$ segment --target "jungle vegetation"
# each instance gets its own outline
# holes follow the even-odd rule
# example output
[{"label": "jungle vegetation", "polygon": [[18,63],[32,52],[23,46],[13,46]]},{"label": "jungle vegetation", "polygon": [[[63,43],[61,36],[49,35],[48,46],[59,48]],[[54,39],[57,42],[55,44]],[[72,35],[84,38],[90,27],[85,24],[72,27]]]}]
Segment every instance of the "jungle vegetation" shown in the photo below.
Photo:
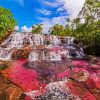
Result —
[{"label": "jungle vegetation", "polygon": [[5,38],[8,33],[8,32],[13,30],[15,25],[16,25],[16,21],[13,16],[10,10],[8,9],[6,9],[2,7],[0,7],[0,39],[1,41]]},{"label": "jungle vegetation", "polygon": [[57,24],[52,27],[50,31],[50,34],[54,35],[67,36],[73,36],[77,38],[84,46],[85,47],[83,47],[86,53],[89,54],[100,56],[100,1],[98,0],[86,0],[86,1],[82,9],[77,17],[78,18],[73,19],[75,20],[70,20],[70,18],[67,18],[66,22],[67,24],[65,27],[61,25]]}]

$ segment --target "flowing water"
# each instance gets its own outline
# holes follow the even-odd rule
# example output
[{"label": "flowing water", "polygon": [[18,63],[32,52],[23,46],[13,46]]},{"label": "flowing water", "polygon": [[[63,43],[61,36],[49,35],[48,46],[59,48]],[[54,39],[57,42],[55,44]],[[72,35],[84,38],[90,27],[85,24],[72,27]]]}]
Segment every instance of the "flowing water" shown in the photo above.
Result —
[{"label": "flowing water", "polygon": [[[40,34],[25,33],[17,32],[13,32],[4,43],[1,44],[0,51],[0,60],[11,60],[12,56],[14,50],[23,48],[23,46],[24,48],[26,44],[27,45],[33,48],[33,49],[35,48],[37,49],[30,52],[28,59],[30,61],[43,60],[56,61],[60,61],[64,58],[71,58],[75,57],[78,58],[82,58],[84,55],[84,53],[81,47],[80,49],[78,46],[78,50],[75,44],[74,43],[75,38],[73,37],[64,37],[64,42],[63,44],[59,36],[52,35]],[[39,48],[39,51],[38,48],[35,46],[44,46],[44,48]]]},{"label": "flowing water", "polygon": [[[63,40],[58,36],[41,34],[23,33],[17,32],[13,32],[4,43],[1,44],[0,51],[0,60],[4,61],[1,65],[7,63],[8,67],[6,69],[2,70],[2,76],[4,76],[12,82],[14,82],[11,84],[15,84],[21,88],[25,95],[25,99],[22,100],[26,100],[55,100],[68,100],[66,99],[75,100],[100,100],[100,95],[99,97],[100,92],[99,87],[100,89],[100,67],[100,60],[94,64],[88,62],[81,59],[75,60],[76,59],[72,60],[69,59],[76,58],[82,58],[84,55],[83,49],[78,45],[80,44],[75,43],[75,38],[73,37],[64,37]],[[12,56],[15,51],[17,50],[21,51],[21,49],[24,53],[23,49],[27,50],[27,46],[32,48],[32,50],[29,50],[28,60],[26,59],[22,59],[14,60],[11,62],[5,62],[5,60],[12,60]],[[1,83],[1,80],[0,82],[2,89],[6,89],[10,94],[9,98],[14,98],[18,97],[16,91],[18,90],[14,89],[14,92],[11,92],[12,88],[12,87],[7,81],[6,84],[7,87],[4,88],[4,83]],[[27,96],[32,99],[26,99]],[[7,88],[9,84],[10,88]]]}]

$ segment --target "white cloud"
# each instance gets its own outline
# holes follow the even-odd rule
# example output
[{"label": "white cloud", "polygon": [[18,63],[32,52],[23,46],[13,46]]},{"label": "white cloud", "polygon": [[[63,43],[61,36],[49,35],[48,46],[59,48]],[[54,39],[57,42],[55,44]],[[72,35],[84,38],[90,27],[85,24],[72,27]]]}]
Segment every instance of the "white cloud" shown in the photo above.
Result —
[{"label": "white cloud", "polygon": [[65,11],[64,10],[64,8],[63,7],[59,7],[57,10],[57,12]]},{"label": "white cloud", "polygon": [[85,2],[85,0],[57,0],[57,2],[62,3],[63,3],[63,7],[68,13],[70,18],[72,19],[76,18],[79,13],[79,12],[82,8]]},{"label": "white cloud", "polygon": [[59,8],[55,11],[58,13],[65,10],[67,15],[68,13],[69,15],[70,16],[64,16],[60,15],[59,17],[53,17],[52,19],[40,18],[38,19],[42,20],[43,28],[43,33],[48,33],[48,29],[49,31],[50,27],[52,27],[52,25],[58,24],[65,25],[66,23],[66,18],[69,17],[72,21],[72,19],[76,18],[79,13],[79,10],[80,12],[85,2],[85,0],[56,0],[56,2],[54,2],[44,1],[43,4],[48,6],[51,7],[55,7]]},{"label": "white cloud", "polygon": [[48,33],[48,32],[50,28],[51,27],[56,24],[58,24],[65,25],[66,23],[66,16],[62,16],[58,17],[54,17],[51,19],[44,19],[43,17],[43,21],[41,17],[41,19],[43,22],[42,21],[43,27],[43,33],[49,34]]},{"label": "white cloud", "polygon": [[[73,19],[76,17],[77,17],[77,16],[79,12],[82,8],[85,2],[85,0],[56,0],[55,2],[45,1],[43,1],[43,4],[48,6],[51,7],[58,7],[57,11],[60,12],[58,11],[63,11],[65,9],[67,13],[68,13],[70,18]],[[62,5],[62,9],[61,7]]]},{"label": "white cloud", "polygon": [[53,13],[51,11],[44,9],[40,9],[42,10],[38,10],[41,14],[46,15],[51,15]]},{"label": "white cloud", "polygon": [[61,3],[57,2],[51,2],[44,0],[46,1],[42,1],[43,4],[47,6],[53,7],[57,7],[61,5]]},{"label": "white cloud", "polygon": [[21,28],[22,32],[31,32],[32,31],[32,27],[29,28],[25,26],[22,26]]},{"label": "white cloud", "polygon": [[19,29],[18,25],[17,27],[16,25],[14,28],[15,31],[18,31]]},{"label": "white cloud", "polygon": [[[66,15],[68,13],[69,14],[69,18],[73,19],[76,18],[79,12],[82,8],[85,2],[85,0],[56,0],[55,2],[51,2],[44,0],[43,0],[42,4],[46,5],[45,6],[45,8],[49,6],[50,7],[55,7],[59,8],[55,11],[58,13],[62,11],[66,10]],[[39,20],[41,20],[43,25],[43,33],[48,33],[48,31],[52,25],[58,24],[65,25],[66,24],[66,20],[67,16],[63,16],[61,15],[58,17],[53,17],[52,19],[42,18],[40,16]],[[52,14],[52,12],[48,10],[44,9],[43,11],[42,9],[38,11],[40,12],[40,13],[44,15],[48,15]],[[29,28],[25,26],[21,27],[21,30],[24,32],[31,32],[32,28]],[[24,5],[24,0],[14,0],[17,2],[21,4],[22,5]],[[17,26],[16,29],[19,29]]]}]

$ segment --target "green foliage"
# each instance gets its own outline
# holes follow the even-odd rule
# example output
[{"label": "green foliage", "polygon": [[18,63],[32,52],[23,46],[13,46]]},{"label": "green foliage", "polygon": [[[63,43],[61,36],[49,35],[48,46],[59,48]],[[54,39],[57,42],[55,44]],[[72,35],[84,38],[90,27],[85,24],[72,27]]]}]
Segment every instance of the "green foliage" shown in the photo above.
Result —
[{"label": "green foliage", "polygon": [[66,36],[71,36],[73,31],[70,25],[66,25],[65,28],[65,36],[68,35]]},{"label": "green foliage", "polygon": [[43,27],[42,26],[44,25],[40,24],[37,24],[31,27],[34,29],[32,29],[32,33],[36,33],[34,34],[38,33],[36,34],[41,33],[42,33]]},{"label": "green foliage", "polygon": [[50,34],[55,35],[64,35],[64,27],[62,25],[56,24],[51,28],[50,33]]},{"label": "green foliage", "polygon": [[95,21],[97,22],[92,22],[91,24],[87,25],[86,23],[82,24],[79,24],[73,32],[73,36],[80,40],[80,42],[82,42],[84,46],[84,48],[87,49],[85,50],[90,49],[88,53],[92,54],[96,54],[98,52],[96,51],[98,47],[98,51],[100,48],[100,28],[99,30],[100,26],[100,21]]},{"label": "green foliage", "polygon": [[100,51],[99,53],[100,47],[100,20],[98,18],[98,13],[99,15],[98,9],[100,9],[100,6],[97,5],[100,5],[100,1],[99,3],[98,0],[87,0],[81,12],[80,11],[80,15],[82,15],[84,19],[84,23],[81,23],[81,20],[78,16],[76,19],[75,18],[73,22],[76,27],[75,28],[72,35],[78,39],[83,43],[85,51],[89,54],[91,54],[100,55]]},{"label": "green foliage", "polygon": [[55,24],[50,30],[50,34],[55,35],[64,36],[72,34],[71,33],[71,27],[68,25],[67,25],[64,27],[63,25]]},{"label": "green foliage", "polygon": [[[61,25],[57,24],[52,27],[52,31],[50,33],[54,35],[67,36],[73,36],[77,38],[84,46],[84,50],[85,50],[87,54],[93,54],[99,56],[100,56],[100,19],[99,21],[100,17],[99,19],[100,12],[99,14],[100,8],[100,1],[98,0],[86,0],[86,4],[85,2],[84,6],[80,12],[77,18],[76,18],[71,22],[69,18],[66,19],[68,20],[66,20],[68,24],[67,23],[66,27],[64,27]],[[84,23],[81,22],[81,18],[84,19]]]},{"label": "green foliage", "polygon": [[50,30],[49,29],[50,34],[54,35],[65,36],[70,36],[71,35],[73,30],[72,29],[70,25],[69,26],[70,20],[70,18],[67,18],[66,20],[68,24],[64,27],[65,26],[58,24],[54,24],[56,25],[52,26]]},{"label": "green foliage", "polygon": [[4,36],[5,38],[6,33],[10,30],[14,30],[13,29],[16,23],[15,19],[13,17],[11,12],[9,12],[11,11],[2,7],[0,7],[0,41]]}]

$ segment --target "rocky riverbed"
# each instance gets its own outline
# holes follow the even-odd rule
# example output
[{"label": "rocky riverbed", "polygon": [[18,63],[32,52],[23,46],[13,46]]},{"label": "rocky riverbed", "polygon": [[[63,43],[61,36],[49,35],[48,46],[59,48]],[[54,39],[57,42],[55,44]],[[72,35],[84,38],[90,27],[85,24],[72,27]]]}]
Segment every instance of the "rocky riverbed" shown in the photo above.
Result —
[{"label": "rocky riverbed", "polygon": [[[0,65],[0,100],[100,100],[100,95],[99,97],[100,91],[100,58],[96,63],[92,63],[88,61],[82,60],[73,60],[71,61],[72,67],[69,67],[66,60],[66,66],[62,64],[60,66],[60,64],[52,63],[54,64],[47,62],[35,62],[36,66],[35,68],[33,67],[32,69],[32,63],[31,63],[24,59],[20,59],[22,60],[16,60],[8,62],[1,62]],[[38,68],[39,66],[40,68],[40,69]],[[48,63],[48,67],[47,65]]]},{"label": "rocky riverbed", "polygon": [[100,100],[100,59],[95,57],[85,55],[83,50],[78,41],[73,37],[64,37],[63,40],[58,36],[50,35],[37,34],[27,33],[13,32],[8,38],[8,39],[4,41],[0,47],[0,96],[0,100]]}]

